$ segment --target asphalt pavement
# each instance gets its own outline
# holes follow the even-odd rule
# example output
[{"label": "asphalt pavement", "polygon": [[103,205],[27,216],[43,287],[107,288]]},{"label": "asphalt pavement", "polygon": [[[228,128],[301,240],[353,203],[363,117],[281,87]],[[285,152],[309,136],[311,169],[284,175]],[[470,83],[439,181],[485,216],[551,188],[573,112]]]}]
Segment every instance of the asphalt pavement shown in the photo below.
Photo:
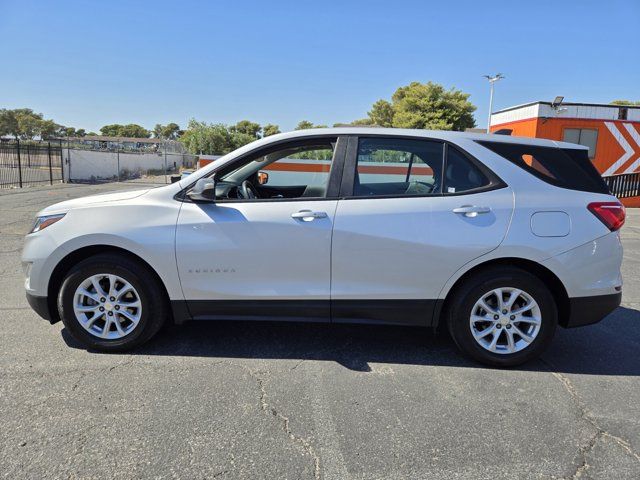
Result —
[{"label": "asphalt pavement", "polygon": [[570,330],[561,329],[542,359],[516,369],[502,370],[482,367],[460,356],[447,334],[418,329],[390,327],[198,322],[166,329],[149,344],[130,354],[101,354],[86,351],[71,338],[61,323],[51,326],[29,309],[24,296],[20,256],[23,239],[39,209],[54,202],[100,192],[142,187],[125,183],[94,186],[64,185],[0,192],[0,474],[4,478],[111,478],[268,479],[591,478],[640,479],[640,211],[630,209],[622,235],[625,251],[623,305],[598,325]]}]

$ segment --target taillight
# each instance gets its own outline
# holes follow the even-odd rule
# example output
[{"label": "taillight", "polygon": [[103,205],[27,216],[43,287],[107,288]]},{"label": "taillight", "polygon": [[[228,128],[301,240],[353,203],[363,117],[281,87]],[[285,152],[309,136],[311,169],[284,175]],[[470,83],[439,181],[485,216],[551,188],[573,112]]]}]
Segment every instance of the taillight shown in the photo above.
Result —
[{"label": "taillight", "polygon": [[594,215],[612,231],[615,231],[621,228],[624,224],[626,215],[624,206],[618,202],[592,202],[587,207]]}]

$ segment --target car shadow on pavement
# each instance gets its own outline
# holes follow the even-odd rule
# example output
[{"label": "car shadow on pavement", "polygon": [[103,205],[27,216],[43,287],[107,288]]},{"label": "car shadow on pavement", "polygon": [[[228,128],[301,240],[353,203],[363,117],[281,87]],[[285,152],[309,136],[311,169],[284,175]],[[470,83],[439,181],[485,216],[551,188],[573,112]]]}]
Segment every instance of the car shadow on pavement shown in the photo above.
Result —
[{"label": "car shadow on pavement", "polygon": [[[130,353],[137,355],[190,356],[233,359],[242,358],[334,361],[353,371],[371,372],[370,363],[380,363],[430,366],[477,367],[482,366],[461,355],[447,332],[421,328],[359,325],[342,325],[227,321],[223,322],[190,322],[182,326],[165,328],[157,337]],[[640,376],[640,357],[637,353],[640,346],[640,310],[620,307],[597,325],[573,329],[559,329],[551,346],[541,359],[516,368],[527,371],[554,371],[579,374]],[[62,334],[66,343],[73,348],[83,348],[64,328]]]}]

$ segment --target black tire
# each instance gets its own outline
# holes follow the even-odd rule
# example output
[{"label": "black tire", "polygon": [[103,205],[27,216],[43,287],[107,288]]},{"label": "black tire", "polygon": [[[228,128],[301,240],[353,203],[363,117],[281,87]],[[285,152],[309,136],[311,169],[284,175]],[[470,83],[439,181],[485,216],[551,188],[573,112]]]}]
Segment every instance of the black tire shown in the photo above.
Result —
[{"label": "black tire", "polygon": [[[57,297],[58,312],[65,326],[74,338],[89,349],[107,352],[116,352],[130,350],[144,343],[150,339],[160,330],[167,316],[167,307],[163,287],[148,267],[128,257],[112,253],[106,253],[92,256],[75,265],[67,274],[63,281]],[[136,289],[142,303],[142,312],[139,322],[131,332],[119,339],[102,339],[93,335],[83,328],[75,316],[73,305],[75,291],[82,282],[89,277],[101,273],[111,273],[117,275],[126,280]]]},{"label": "black tire", "polygon": [[[501,367],[509,367],[519,365],[536,358],[540,356],[549,345],[556,330],[558,313],[556,304],[552,294],[542,281],[536,276],[516,267],[492,267],[474,274],[455,289],[447,303],[447,310],[446,314],[449,331],[455,343],[463,353],[475,360],[487,365]],[[470,325],[470,317],[475,304],[484,294],[500,287],[510,287],[523,290],[533,298],[540,308],[541,318],[540,330],[534,340],[526,347],[519,351],[512,353],[494,353],[481,346],[473,336]]]}]

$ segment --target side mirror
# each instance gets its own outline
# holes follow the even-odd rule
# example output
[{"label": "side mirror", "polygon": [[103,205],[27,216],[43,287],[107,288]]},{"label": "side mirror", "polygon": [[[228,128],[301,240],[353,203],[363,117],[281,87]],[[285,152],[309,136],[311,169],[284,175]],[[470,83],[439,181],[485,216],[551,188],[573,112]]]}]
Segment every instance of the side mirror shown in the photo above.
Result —
[{"label": "side mirror", "polygon": [[196,183],[192,189],[186,195],[192,200],[196,202],[213,202],[215,199],[215,180],[212,178],[200,178]]},{"label": "side mirror", "polygon": [[259,171],[257,175],[258,183],[261,185],[266,185],[269,179],[269,175],[267,172],[263,171]]}]

